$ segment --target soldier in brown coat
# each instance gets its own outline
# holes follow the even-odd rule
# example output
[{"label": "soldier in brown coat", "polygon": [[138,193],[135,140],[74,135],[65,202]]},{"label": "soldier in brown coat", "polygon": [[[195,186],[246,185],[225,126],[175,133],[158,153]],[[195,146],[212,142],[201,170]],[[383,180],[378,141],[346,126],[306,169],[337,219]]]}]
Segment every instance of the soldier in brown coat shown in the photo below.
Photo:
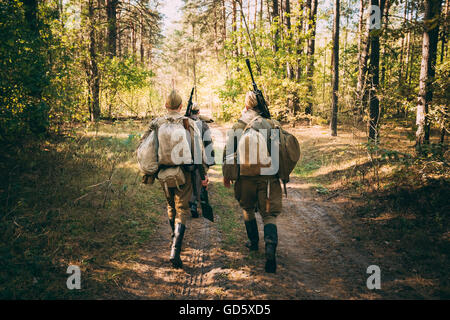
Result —
[{"label": "soldier in brown coat", "polygon": [[[246,176],[241,171],[234,185],[234,189],[235,197],[243,210],[243,214],[248,238],[249,240],[246,245],[251,251],[258,251],[259,239],[258,228],[254,212],[259,211],[264,224],[264,235],[266,259],[265,271],[269,273],[276,273],[276,249],[278,242],[276,219],[280,213],[282,208],[282,189],[277,175],[268,175]],[[229,156],[235,152],[243,131],[251,121],[260,115],[255,109],[257,105],[257,100],[254,93],[251,91],[246,94],[245,107],[242,116],[229,132],[226,146],[234,145],[234,150],[224,150],[224,163]],[[259,127],[271,128],[271,126],[264,118],[259,118]],[[231,185],[231,180],[224,176],[224,184],[228,189]]]},{"label": "soldier in brown coat", "polygon": [[[170,260],[174,268],[182,268],[183,265],[180,256],[184,234],[186,227],[186,221],[190,214],[190,210],[189,203],[193,190],[191,174],[192,170],[192,165],[180,165],[185,181],[183,185],[172,187],[163,187],[166,196],[168,217],[170,226],[172,230],[172,243],[171,247]],[[195,123],[192,119],[186,118],[181,112],[183,105],[181,96],[176,91],[172,91],[167,100],[165,106],[168,112],[165,116],[154,119],[150,125],[150,129],[144,136],[148,135],[153,130],[161,130],[161,125],[168,122],[172,123],[188,121],[191,142],[192,141],[201,148],[202,156],[202,165],[206,168],[203,157],[204,151],[200,135]],[[201,181],[201,185],[208,186],[208,178],[205,174],[205,180]],[[160,166],[159,171],[167,169],[167,166]],[[155,176],[150,177],[153,181]],[[177,166],[170,166],[171,169]],[[160,144],[165,142],[158,141]],[[192,143],[190,148],[193,148]]]},{"label": "soldier in brown coat", "polygon": [[[206,165],[209,167],[215,165],[215,154],[213,146],[213,142],[211,136],[211,132],[209,127],[205,118],[200,117],[200,108],[195,102],[192,107],[192,114],[190,118],[194,121],[198,128],[201,136],[206,153]],[[193,186],[194,189],[190,201],[190,206],[191,214],[193,218],[198,218],[198,203],[200,202],[200,198],[201,194],[204,190],[201,185],[200,174],[197,168],[193,173],[191,179],[195,179]],[[213,122],[210,119],[209,122]]]}]

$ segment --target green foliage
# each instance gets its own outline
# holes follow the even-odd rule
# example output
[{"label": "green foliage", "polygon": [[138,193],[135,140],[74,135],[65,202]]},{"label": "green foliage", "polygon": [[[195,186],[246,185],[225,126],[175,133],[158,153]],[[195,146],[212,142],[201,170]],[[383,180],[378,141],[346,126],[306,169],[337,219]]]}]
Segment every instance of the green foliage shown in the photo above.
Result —
[{"label": "green foliage", "polygon": [[[71,2],[25,2],[17,0],[0,1],[0,81],[0,142],[11,144],[16,141],[31,138],[41,138],[49,131],[60,133],[66,130],[68,124],[88,120],[90,112],[88,106],[92,95],[89,91],[91,57],[89,49],[89,28],[86,5],[78,13],[75,9],[80,5]],[[100,28],[93,34],[97,39],[95,60],[99,66],[101,104],[107,107],[110,116],[113,111],[116,116],[154,112],[161,99],[151,79],[155,75],[133,55],[111,59],[107,58]],[[147,28],[157,26],[161,18],[151,3],[144,10],[146,22],[143,32],[150,32]],[[147,42],[153,43],[157,41],[158,32],[155,33]],[[95,23],[94,28],[100,27],[102,20]]]},{"label": "green foliage", "polygon": [[432,122],[439,124],[440,128],[445,130],[447,135],[450,134],[450,112],[449,108],[450,94],[450,59],[447,57],[442,64],[438,65],[436,72],[436,79],[434,83],[434,87],[433,104],[431,109],[429,112],[429,116]]},{"label": "green foliage", "polygon": [[[245,63],[245,58],[249,57],[251,61],[255,80],[264,94],[266,99],[270,106],[270,111],[275,119],[293,121],[306,107],[309,102],[316,103],[315,98],[311,92],[308,84],[315,79],[306,78],[305,70],[307,61],[306,51],[298,52],[298,41],[304,45],[306,40],[312,38],[310,33],[298,32],[294,24],[290,30],[277,19],[269,27],[264,23],[251,29],[251,40],[244,28],[240,28],[235,32],[231,33],[225,44],[224,51],[225,58],[229,61],[230,76],[219,93],[220,100],[228,107],[222,111],[222,116],[227,119],[232,115],[237,116],[242,109],[245,95],[247,91],[252,89],[250,76]],[[274,33],[286,35],[276,39],[276,52],[274,48],[275,42]],[[297,77],[296,72],[298,68],[301,74]],[[258,62],[254,60],[253,48]],[[259,73],[257,64],[261,68]],[[290,75],[288,74],[288,64]]]},{"label": "green foliage", "polygon": [[153,75],[152,72],[145,69],[139,65],[134,57],[130,56],[131,57],[119,58],[115,57],[111,59],[106,57],[100,66],[102,70],[103,78],[102,84],[104,89],[114,92],[121,90],[131,91],[134,89],[139,89],[149,84],[149,77]]},{"label": "green foliage", "polygon": [[238,80],[230,79],[226,80],[224,88],[220,88],[218,91],[219,97],[223,103],[221,106],[219,117],[225,121],[228,121],[238,116],[242,108],[243,107],[239,108],[239,104],[236,103],[237,99],[242,96],[243,92],[242,84]]},{"label": "green foliage", "polygon": [[48,125],[48,114],[49,108],[43,92],[49,84],[49,70],[45,48],[48,43],[49,27],[39,22],[35,26],[33,21],[27,21],[25,17],[26,9],[21,1],[14,0],[0,1],[0,31],[1,35],[0,42],[0,142],[10,142],[15,140],[20,136],[32,134],[37,135],[44,133]]},{"label": "green foliage", "polygon": [[47,48],[49,57],[51,57],[51,68],[49,73],[50,83],[45,89],[44,93],[47,101],[50,107],[49,116],[51,130],[57,132],[63,131],[65,126],[71,122],[80,122],[88,120],[88,110],[86,107],[86,89],[85,80],[86,74],[82,63],[83,55],[85,50],[81,45],[78,30],[68,28],[64,25],[69,22],[69,17],[65,15],[60,16],[57,20],[58,13],[58,9],[50,6],[42,6],[42,10],[46,14],[42,16],[48,24],[51,32],[51,40]]},{"label": "green foliage", "polygon": [[153,113],[153,104],[160,103],[161,99],[155,90],[151,78],[155,76],[152,71],[147,70],[144,66],[137,62],[135,57],[130,56],[120,58],[116,57],[112,58],[106,58],[100,63],[100,67],[102,75],[102,89],[105,99],[105,105],[108,111],[108,117],[130,114],[137,116],[143,112],[148,113]]}]

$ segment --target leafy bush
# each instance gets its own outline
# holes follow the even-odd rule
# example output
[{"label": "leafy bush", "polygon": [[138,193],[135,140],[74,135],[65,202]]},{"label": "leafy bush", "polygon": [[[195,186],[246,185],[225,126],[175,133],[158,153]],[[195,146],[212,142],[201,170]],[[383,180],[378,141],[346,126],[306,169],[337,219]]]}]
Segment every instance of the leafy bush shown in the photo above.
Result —
[{"label": "leafy bush", "polygon": [[25,17],[25,11],[23,3],[15,0],[8,0],[0,2],[0,58],[0,142],[10,142],[15,140],[20,136],[43,133],[48,126],[48,114],[49,108],[47,102],[43,96],[43,91],[50,84],[48,75],[49,69],[44,48],[46,44],[44,38],[39,35],[49,33],[48,27],[38,22],[38,31],[32,21],[27,21]]}]

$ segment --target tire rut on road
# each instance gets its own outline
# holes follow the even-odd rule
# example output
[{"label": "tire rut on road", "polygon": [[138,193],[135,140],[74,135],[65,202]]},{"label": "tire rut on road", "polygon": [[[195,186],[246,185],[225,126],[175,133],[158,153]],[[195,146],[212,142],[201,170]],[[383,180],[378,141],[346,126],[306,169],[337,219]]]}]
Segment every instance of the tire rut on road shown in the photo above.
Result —
[{"label": "tire rut on road", "polygon": [[[192,223],[193,226],[200,228],[192,232],[190,236],[191,240],[190,245],[192,248],[186,264],[190,267],[191,271],[190,273],[185,273],[185,277],[180,294],[185,299],[201,299],[205,294],[204,281],[204,276],[206,268],[206,264],[209,259],[210,242],[209,239],[211,231],[210,223],[204,219],[203,219],[197,223]],[[201,237],[196,237],[199,233]]]}]

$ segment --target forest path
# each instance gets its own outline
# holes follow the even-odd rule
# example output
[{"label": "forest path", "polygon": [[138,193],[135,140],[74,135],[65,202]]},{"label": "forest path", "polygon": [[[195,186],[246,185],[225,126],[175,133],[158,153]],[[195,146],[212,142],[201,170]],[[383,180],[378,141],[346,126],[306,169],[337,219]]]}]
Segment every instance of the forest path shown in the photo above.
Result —
[{"label": "forest path", "polygon": [[[311,191],[304,187],[299,179],[294,179],[288,186],[288,198],[283,198],[283,211],[278,220],[279,243],[277,253],[278,269],[276,274],[268,274],[264,272],[264,254],[263,225],[259,216],[260,252],[250,253],[243,245],[246,238],[244,224],[237,205],[227,209],[229,214],[237,215],[240,225],[236,235],[237,241],[233,244],[225,244],[220,226],[223,222],[220,215],[215,215],[216,221],[212,223],[202,218],[188,220],[183,249],[181,256],[185,267],[181,270],[172,269],[168,259],[170,251],[170,228],[165,215],[161,216],[158,228],[147,246],[141,253],[139,258],[132,267],[135,274],[124,288],[127,298],[158,299],[363,299],[380,298],[379,294],[367,289],[366,284],[368,266],[372,264],[367,254],[349,234],[339,207],[329,202],[325,203],[315,198]],[[212,206],[223,206],[225,202],[217,184],[221,182],[221,172],[217,168],[210,172],[212,183],[209,191]],[[216,148],[220,150],[224,143],[223,138],[215,136]],[[222,134],[227,129],[214,125]]]}]

